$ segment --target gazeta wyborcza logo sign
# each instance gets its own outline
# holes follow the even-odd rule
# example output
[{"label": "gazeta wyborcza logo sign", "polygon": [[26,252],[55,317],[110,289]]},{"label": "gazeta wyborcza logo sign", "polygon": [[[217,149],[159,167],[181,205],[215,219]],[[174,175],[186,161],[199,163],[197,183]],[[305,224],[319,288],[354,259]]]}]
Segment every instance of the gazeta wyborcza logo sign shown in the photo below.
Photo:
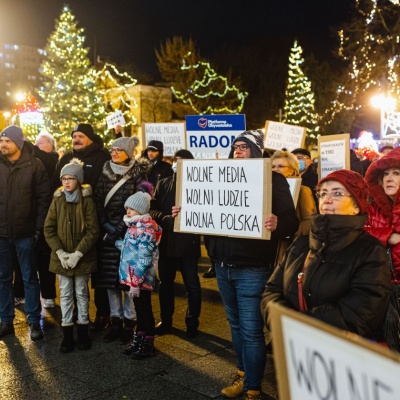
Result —
[{"label": "gazeta wyborcza logo sign", "polygon": [[[200,153],[211,155],[218,153],[221,158],[227,158],[229,154],[231,144],[238,134],[245,130],[245,114],[223,115],[186,116],[186,131],[187,149],[193,153],[199,155]],[[201,156],[196,157],[200,158]]]}]

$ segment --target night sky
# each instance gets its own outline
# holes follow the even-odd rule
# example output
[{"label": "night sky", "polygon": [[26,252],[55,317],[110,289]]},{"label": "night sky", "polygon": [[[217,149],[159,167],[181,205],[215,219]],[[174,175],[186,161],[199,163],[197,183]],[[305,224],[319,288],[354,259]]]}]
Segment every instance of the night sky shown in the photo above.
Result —
[{"label": "night sky", "polygon": [[[56,18],[60,15],[63,5],[67,3],[79,22],[79,26],[85,29],[86,45],[91,48],[91,57],[96,49],[97,54],[118,63],[132,63],[142,71],[155,76],[157,72],[155,52],[166,39],[176,35],[194,39],[202,56],[213,58],[223,46],[245,46],[248,41],[273,36],[286,35],[298,39],[305,52],[312,52],[322,59],[329,59],[334,45],[333,35],[331,28],[348,19],[350,6],[355,0],[194,0],[72,0],[68,1],[52,0],[1,0],[0,11],[0,42],[44,47],[48,36],[53,32]],[[281,49],[287,53],[290,49]]]}]

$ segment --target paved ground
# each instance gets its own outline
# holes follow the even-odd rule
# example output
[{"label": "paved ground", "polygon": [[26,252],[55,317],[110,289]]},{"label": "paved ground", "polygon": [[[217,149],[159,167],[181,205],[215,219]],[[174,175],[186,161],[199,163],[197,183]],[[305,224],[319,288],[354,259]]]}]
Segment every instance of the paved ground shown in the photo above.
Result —
[{"label": "paved ground", "polygon": [[[0,340],[0,399],[31,400],[97,399],[172,400],[194,400],[221,399],[220,389],[230,383],[235,369],[235,358],[231,343],[229,328],[217,287],[215,279],[204,279],[201,274],[207,269],[205,264],[199,270],[202,287],[203,301],[199,336],[193,339],[186,338],[184,320],[186,304],[184,290],[179,272],[176,287],[177,296],[174,323],[175,328],[172,334],[156,338],[157,356],[146,360],[134,360],[122,354],[122,346],[115,342],[106,344],[102,340],[103,333],[92,334],[93,342],[92,350],[84,351],[75,350],[71,353],[63,354],[58,351],[63,336],[60,325],[61,316],[60,307],[43,311],[44,340],[35,343],[30,340],[22,305],[18,307],[15,320],[16,336]],[[263,386],[263,390],[271,396],[276,396],[276,387],[272,359],[268,357]],[[154,293],[153,304],[156,321],[159,316],[158,294]],[[94,310],[92,305],[90,316],[94,317]]]}]

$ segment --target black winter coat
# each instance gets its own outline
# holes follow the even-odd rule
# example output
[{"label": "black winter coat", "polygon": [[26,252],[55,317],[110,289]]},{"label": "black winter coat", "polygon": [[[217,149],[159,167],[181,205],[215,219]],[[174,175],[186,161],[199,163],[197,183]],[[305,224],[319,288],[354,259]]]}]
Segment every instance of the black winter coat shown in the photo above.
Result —
[{"label": "black winter coat", "polygon": [[159,245],[160,257],[173,257],[177,258],[184,257],[189,257],[198,259],[200,256],[200,235],[185,233],[173,232],[174,220],[171,214],[172,208],[175,204],[176,184],[176,173],[172,176],[161,180],[157,184],[153,198],[150,204],[150,216],[162,227],[163,231],[162,237]]},{"label": "black winter coat", "polygon": [[338,328],[350,331],[370,339],[381,340],[383,324],[389,300],[390,272],[385,248],[379,241],[363,230],[366,216],[330,215],[315,215],[312,220],[310,237],[300,236],[288,249],[284,259],[276,269],[266,285],[261,305],[264,318],[267,322],[267,305],[274,301],[296,310],[300,310],[298,296],[297,278],[303,267],[307,254],[311,250],[308,262],[304,269],[303,294],[306,300],[309,315]]},{"label": "black winter coat", "polygon": [[12,165],[5,156],[0,154],[0,237],[14,238],[34,236],[36,231],[42,230],[48,209],[51,201],[50,182],[43,163],[30,154],[28,148],[23,146],[20,158]]},{"label": "black winter coat", "polygon": [[173,175],[173,171],[170,164],[164,161],[160,160],[158,160],[155,164],[151,166],[151,169],[148,178],[149,181],[156,187],[157,183],[162,179],[169,177]]},{"label": "black winter coat", "polygon": [[272,213],[278,217],[277,229],[271,235],[271,240],[246,239],[221,236],[207,236],[207,247],[209,255],[212,261],[223,262],[223,263],[248,266],[263,266],[272,267],[274,264],[279,240],[294,235],[298,228],[299,223],[287,180],[284,176],[276,172],[272,172]]},{"label": "black winter coat", "polygon": [[60,180],[60,173],[63,167],[70,162],[73,158],[77,158],[83,162],[84,178],[83,184],[89,184],[94,192],[95,191],[97,183],[102,172],[105,162],[111,159],[109,152],[104,148],[102,142],[93,142],[90,146],[83,150],[78,152],[74,150],[68,152],[59,160],[51,181],[52,193],[61,185]]},{"label": "black winter coat", "polygon": [[[107,161],[104,166],[102,174],[98,182],[94,197],[98,214],[100,230],[100,235],[98,245],[98,272],[92,275],[92,282],[95,288],[118,289],[129,290],[129,288],[119,284],[118,272],[120,260],[120,252],[115,246],[113,242],[107,242],[103,240],[106,234],[113,236],[123,220],[123,217],[126,212],[124,206],[126,199],[140,189],[141,191],[141,184],[146,178],[149,167],[149,163],[146,159],[139,162],[134,162],[133,166],[128,173],[130,177],[113,195],[105,208],[104,205],[105,199],[108,193],[123,176],[114,173],[110,166],[111,161]],[[120,238],[123,238],[124,232],[120,232]]]}]

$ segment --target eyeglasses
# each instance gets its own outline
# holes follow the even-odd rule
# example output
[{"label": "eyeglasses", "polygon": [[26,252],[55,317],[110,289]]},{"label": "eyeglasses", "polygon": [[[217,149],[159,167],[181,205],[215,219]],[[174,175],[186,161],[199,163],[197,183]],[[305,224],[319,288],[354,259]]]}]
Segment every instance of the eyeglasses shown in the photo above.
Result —
[{"label": "eyeglasses", "polygon": [[249,147],[249,145],[245,144],[241,144],[237,145],[232,145],[231,147],[233,151],[237,151],[235,150],[240,149],[242,151],[246,151]]},{"label": "eyeglasses", "polygon": [[345,197],[351,197],[351,195],[348,195],[340,191],[336,191],[332,192],[316,192],[317,199],[324,200],[328,198],[328,195],[331,199],[336,201],[341,199]]},{"label": "eyeglasses", "polygon": [[272,165],[272,169],[274,170],[275,169],[281,169],[289,167],[288,165]]},{"label": "eyeglasses", "polygon": [[113,148],[110,150],[110,154],[116,153],[115,154],[117,155],[121,153],[123,151],[125,151],[123,149],[119,148]]},{"label": "eyeglasses", "polygon": [[73,177],[62,177],[61,180],[63,182],[72,182],[77,179]]},{"label": "eyeglasses", "polygon": [[311,159],[307,156],[296,156],[298,160],[306,160]]}]

